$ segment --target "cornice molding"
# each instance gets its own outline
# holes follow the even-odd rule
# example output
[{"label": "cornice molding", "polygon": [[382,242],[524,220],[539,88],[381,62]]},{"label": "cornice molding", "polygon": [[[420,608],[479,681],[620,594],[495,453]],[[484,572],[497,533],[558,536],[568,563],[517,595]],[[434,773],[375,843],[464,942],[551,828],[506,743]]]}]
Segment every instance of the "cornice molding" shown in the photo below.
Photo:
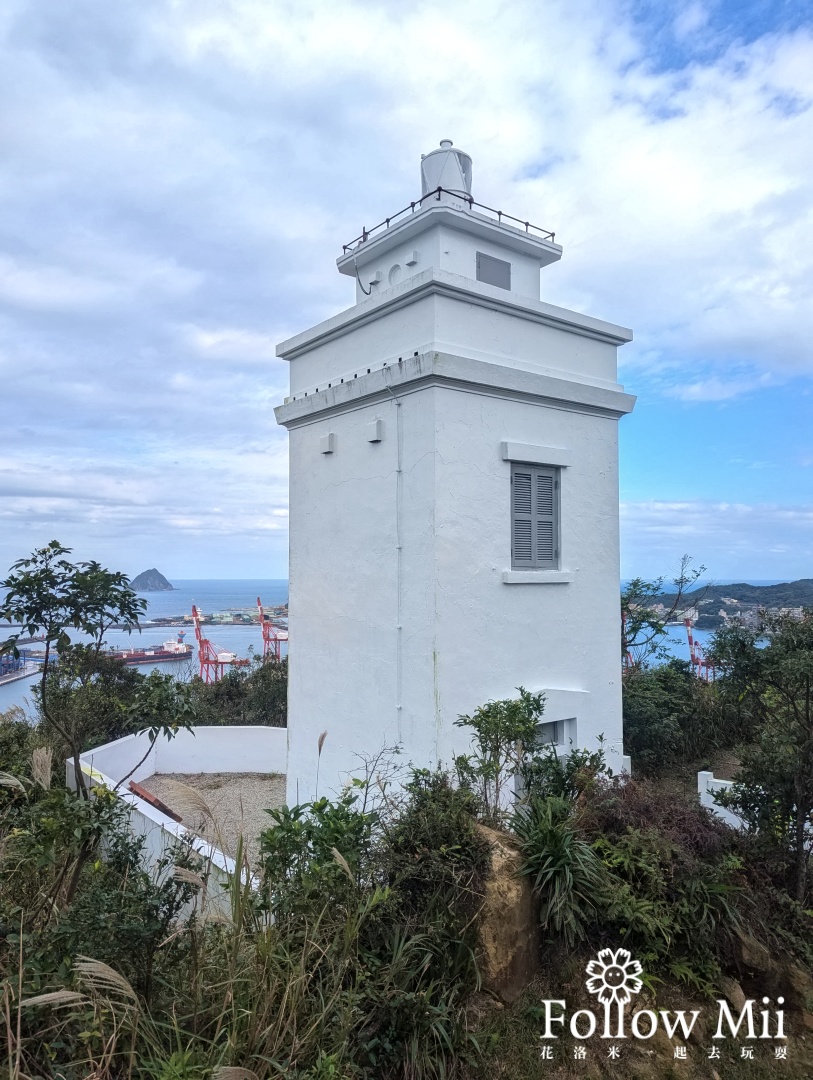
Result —
[{"label": "cornice molding", "polygon": [[632,330],[573,311],[523,297],[434,267],[430,267],[376,298],[354,306],[279,344],[276,349],[276,356],[289,361],[313,349],[354,331],[360,327],[429,296],[440,296],[496,311],[619,347],[632,340]]},{"label": "cornice molding", "polygon": [[446,353],[432,351],[415,356],[330,388],[291,400],[275,409],[277,422],[289,428],[300,427],[336,414],[351,411],[435,386],[471,393],[533,403],[539,405],[618,419],[633,410],[635,398],[619,389],[609,389]]}]

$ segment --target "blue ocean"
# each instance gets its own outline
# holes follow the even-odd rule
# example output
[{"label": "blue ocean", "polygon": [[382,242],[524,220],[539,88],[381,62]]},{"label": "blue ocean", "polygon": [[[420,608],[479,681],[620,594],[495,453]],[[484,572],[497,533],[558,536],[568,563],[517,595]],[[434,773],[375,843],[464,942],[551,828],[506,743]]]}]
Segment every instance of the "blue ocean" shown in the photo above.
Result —
[{"label": "blue ocean", "polygon": [[[288,582],[284,579],[232,579],[222,580],[174,579],[174,591],[139,594],[148,604],[145,620],[190,615],[193,602],[202,614],[207,615],[232,609],[244,609],[256,616],[258,596],[267,610],[288,601]],[[218,650],[232,651],[242,658],[262,654],[262,637],[259,623],[255,621],[253,625],[207,625],[202,629]],[[178,629],[173,627],[146,627],[139,633],[127,634],[120,631],[110,631],[106,639],[109,646],[130,648],[157,644],[177,636]],[[35,676],[0,685],[0,713],[16,705],[31,711],[31,689]],[[198,673],[196,644],[192,627],[186,627],[186,641],[194,646],[192,660],[172,663],[139,666],[138,670],[145,674],[154,669],[172,671],[184,678]],[[7,636],[0,627],[0,640]]]},{"label": "blue ocean", "polygon": [[[175,579],[172,592],[148,593],[140,594],[148,603],[145,619],[190,615],[193,602],[205,616],[237,608],[255,612],[258,595],[266,609],[288,602],[288,581],[284,579]],[[259,624],[248,625],[205,626],[204,632],[218,649],[232,651],[242,657],[262,654],[262,639]],[[157,644],[177,635],[177,629],[164,627],[148,628],[130,635],[112,630],[107,637],[108,644],[117,647],[134,647]],[[15,705],[30,709],[30,694],[33,677],[0,685],[0,713]],[[689,660],[689,650],[684,627],[669,627],[666,643],[674,656]],[[139,670],[146,673],[155,668],[174,672],[183,677],[190,677],[198,671],[195,649],[192,660],[179,663],[140,666]],[[708,631],[694,630],[694,637],[703,647],[711,635]],[[749,583],[756,585],[776,584],[782,580],[754,580]],[[195,646],[192,628],[186,632],[186,640]],[[735,579],[715,580],[713,584],[733,584]]]}]

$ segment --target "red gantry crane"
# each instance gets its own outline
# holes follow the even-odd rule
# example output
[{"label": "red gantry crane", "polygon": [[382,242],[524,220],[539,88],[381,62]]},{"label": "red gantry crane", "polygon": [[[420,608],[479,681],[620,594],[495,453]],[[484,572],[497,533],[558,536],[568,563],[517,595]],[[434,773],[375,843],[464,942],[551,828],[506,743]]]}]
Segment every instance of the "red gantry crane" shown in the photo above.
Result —
[{"label": "red gantry crane", "polygon": [[260,625],[262,630],[263,646],[262,658],[264,662],[270,657],[278,663],[281,659],[281,644],[288,641],[288,632],[274,625],[270,618],[264,612],[260,597],[257,597],[257,605]]},{"label": "red gantry crane", "polygon": [[701,646],[694,638],[692,632],[692,621],[688,618],[684,618],[684,624],[686,628],[690,654],[690,661],[693,673],[698,678],[708,681],[714,680],[715,675],[715,669],[709,661],[704,655]]},{"label": "red gantry crane", "polygon": [[198,652],[200,668],[199,672],[201,680],[205,683],[213,683],[218,681],[223,675],[227,666],[243,667],[248,665],[249,661],[244,659],[239,659],[235,653],[227,651],[218,651],[212,642],[203,636],[201,629],[200,616],[196,607],[193,603],[192,610],[192,615],[198,647]]}]

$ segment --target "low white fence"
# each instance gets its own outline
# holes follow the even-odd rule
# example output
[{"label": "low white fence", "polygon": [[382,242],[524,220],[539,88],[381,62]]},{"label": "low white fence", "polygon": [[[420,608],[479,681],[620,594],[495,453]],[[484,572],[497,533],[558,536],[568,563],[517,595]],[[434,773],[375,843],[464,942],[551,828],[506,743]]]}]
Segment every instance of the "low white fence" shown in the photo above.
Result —
[{"label": "low white fence", "polygon": [[698,792],[701,804],[709,809],[732,827],[739,829],[744,827],[744,823],[740,816],[728,809],[719,805],[714,798],[714,793],[731,789],[733,782],[716,778],[711,771],[699,771],[697,775],[698,783]]},{"label": "low white fence", "polygon": [[[128,778],[137,782],[156,773],[285,773],[287,761],[287,728],[266,726],[197,726],[188,731],[182,729],[171,739],[160,735],[151,750],[149,736],[145,733],[127,736],[83,753],[82,761],[115,781],[113,786],[135,769]],[[68,770],[68,783],[72,774],[72,764]],[[148,750],[146,759],[138,765]]]},{"label": "low white fence", "polygon": [[[184,840],[210,865],[210,898],[221,908],[227,898],[217,885],[225,885],[235,870],[234,860],[138,796],[128,791],[129,780],[138,782],[156,773],[285,773],[287,761],[287,728],[260,726],[208,726],[179,731],[172,740],[160,735],[151,749],[148,734],[130,735],[81,754],[80,765],[89,787],[103,786],[117,791],[118,797],[129,809],[129,823],[134,835],[145,838],[144,854],[146,863],[151,869],[161,860],[174,841]],[[75,789],[74,758],[66,760],[66,780],[69,787]]]}]

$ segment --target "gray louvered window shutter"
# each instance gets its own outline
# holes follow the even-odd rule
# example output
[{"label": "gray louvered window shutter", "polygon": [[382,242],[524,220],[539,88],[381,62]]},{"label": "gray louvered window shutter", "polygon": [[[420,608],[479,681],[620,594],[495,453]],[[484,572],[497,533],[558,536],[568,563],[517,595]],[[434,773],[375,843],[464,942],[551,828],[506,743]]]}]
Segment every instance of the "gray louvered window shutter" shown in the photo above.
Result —
[{"label": "gray louvered window shutter", "polygon": [[512,548],[512,567],[533,569],[533,467],[527,466],[513,465],[511,478]]},{"label": "gray louvered window shutter", "polygon": [[534,549],[535,566],[539,568],[550,568],[555,566],[557,561],[556,508],[557,497],[556,484],[557,479],[556,470],[542,467],[534,469],[535,504],[534,509]]},{"label": "gray louvered window shutter", "polygon": [[559,472],[557,468],[513,463],[511,477],[511,517],[512,569],[551,569],[558,567],[559,553],[558,492]]}]

